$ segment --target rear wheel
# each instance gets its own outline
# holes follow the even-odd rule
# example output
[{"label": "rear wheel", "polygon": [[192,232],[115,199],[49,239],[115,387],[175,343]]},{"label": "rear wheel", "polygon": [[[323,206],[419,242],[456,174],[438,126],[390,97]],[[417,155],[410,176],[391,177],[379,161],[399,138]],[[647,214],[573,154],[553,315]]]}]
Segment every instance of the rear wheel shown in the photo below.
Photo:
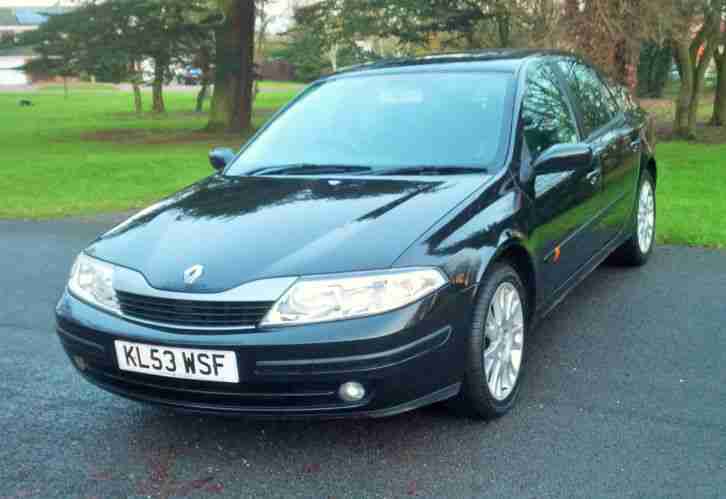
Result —
[{"label": "rear wheel", "polygon": [[651,174],[647,171],[643,171],[639,185],[637,205],[635,215],[635,226],[633,236],[616,251],[615,256],[620,263],[637,266],[644,265],[652,253],[655,241],[656,227],[656,208],[655,185]]},{"label": "rear wheel", "polygon": [[527,313],[526,294],[519,275],[512,267],[506,264],[497,264],[488,274],[479,295],[473,316],[468,345],[466,371],[462,390],[457,401],[459,406],[471,415],[487,419],[499,417],[509,411],[514,404],[518,395],[524,363],[525,342],[527,327]]}]

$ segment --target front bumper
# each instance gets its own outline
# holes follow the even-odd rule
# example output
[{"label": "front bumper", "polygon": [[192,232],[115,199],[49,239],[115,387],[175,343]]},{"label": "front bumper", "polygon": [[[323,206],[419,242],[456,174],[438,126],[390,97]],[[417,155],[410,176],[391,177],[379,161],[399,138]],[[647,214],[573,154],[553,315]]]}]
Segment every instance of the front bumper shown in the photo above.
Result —
[{"label": "front bumper", "polygon": [[[279,328],[260,329],[228,334],[208,334],[151,327],[107,314],[64,292],[56,309],[57,331],[63,346],[75,366],[87,380],[110,392],[132,399],[192,412],[263,417],[314,417],[325,418],[389,416],[452,397],[458,393],[463,372],[464,341],[470,319],[472,291],[448,287],[434,295],[402,309],[377,316],[331,323]],[[232,350],[236,353],[241,382],[236,384],[218,383],[173,379],[121,371],[115,357],[113,343],[115,339],[163,346]],[[366,396],[359,402],[344,402],[338,396],[338,387],[346,381],[357,381],[366,387]]]}]

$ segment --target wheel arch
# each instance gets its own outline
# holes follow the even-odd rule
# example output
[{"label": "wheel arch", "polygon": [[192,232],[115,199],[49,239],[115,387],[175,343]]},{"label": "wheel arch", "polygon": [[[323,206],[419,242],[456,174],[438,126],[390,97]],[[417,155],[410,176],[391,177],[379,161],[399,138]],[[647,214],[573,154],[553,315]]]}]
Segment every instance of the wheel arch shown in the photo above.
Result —
[{"label": "wheel arch", "polygon": [[648,158],[644,166],[645,171],[648,171],[653,179],[655,186],[657,186],[657,166],[655,158],[651,156],[652,157]]},{"label": "wheel arch", "polygon": [[[488,271],[494,264],[505,262],[509,264],[516,270],[522,281],[527,293],[527,313],[528,317],[532,318],[537,307],[537,273],[533,258],[522,240],[513,238],[500,245],[490,260],[487,266]],[[487,274],[486,270],[483,275]]]}]

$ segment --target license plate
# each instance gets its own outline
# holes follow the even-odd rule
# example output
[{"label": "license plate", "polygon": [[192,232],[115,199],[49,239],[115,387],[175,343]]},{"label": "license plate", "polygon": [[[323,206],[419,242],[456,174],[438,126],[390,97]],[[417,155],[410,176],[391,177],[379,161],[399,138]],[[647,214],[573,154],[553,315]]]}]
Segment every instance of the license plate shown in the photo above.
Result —
[{"label": "license plate", "polygon": [[172,378],[231,383],[239,383],[239,378],[236,355],[233,351],[201,350],[141,344],[122,341],[115,341],[115,348],[118,365],[121,370]]}]

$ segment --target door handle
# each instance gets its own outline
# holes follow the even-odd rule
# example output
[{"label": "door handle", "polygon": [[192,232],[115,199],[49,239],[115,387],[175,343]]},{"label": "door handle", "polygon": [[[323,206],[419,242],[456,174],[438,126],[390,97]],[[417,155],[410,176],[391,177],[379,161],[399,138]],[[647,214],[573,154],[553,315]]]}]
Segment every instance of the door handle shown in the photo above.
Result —
[{"label": "door handle", "polygon": [[597,169],[590,172],[586,175],[586,178],[592,186],[596,186],[599,182],[601,178],[601,169]]}]

